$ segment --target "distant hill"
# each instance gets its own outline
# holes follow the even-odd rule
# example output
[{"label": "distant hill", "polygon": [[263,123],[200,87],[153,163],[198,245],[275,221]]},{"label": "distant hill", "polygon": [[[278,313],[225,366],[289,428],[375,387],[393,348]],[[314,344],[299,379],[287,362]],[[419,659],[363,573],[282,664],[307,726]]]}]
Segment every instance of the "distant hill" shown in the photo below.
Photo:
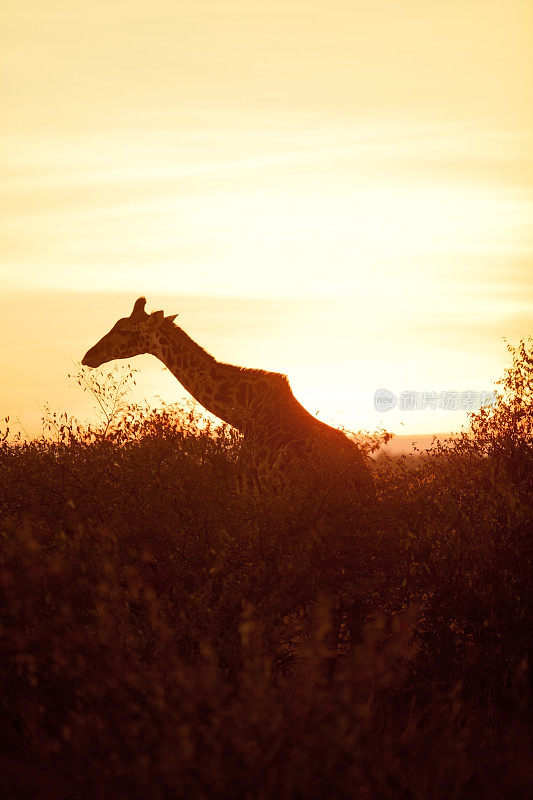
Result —
[{"label": "distant hill", "polygon": [[419,451],[423,451],[431,446],[432,440],[437,439],[442,440],[451,436],[451,433],[441,433],[423,434],[395,435],[389,443],[380,449],[379,454],[387,454],[392,457],[397,457],[404,454],[413,454]]}]

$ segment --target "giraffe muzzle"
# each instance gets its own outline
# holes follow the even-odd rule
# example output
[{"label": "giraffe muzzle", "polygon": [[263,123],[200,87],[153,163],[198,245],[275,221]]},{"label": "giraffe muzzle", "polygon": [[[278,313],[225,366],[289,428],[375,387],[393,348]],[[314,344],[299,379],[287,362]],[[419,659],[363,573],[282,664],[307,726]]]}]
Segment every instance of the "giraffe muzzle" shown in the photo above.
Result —
[{"label": "giraffe muzzle", "polygon": [[93,368],[99,367],[102,362],[100,360],[93,352],[93,348],[86,353],[81,362],[82,366],[87,366]]}]

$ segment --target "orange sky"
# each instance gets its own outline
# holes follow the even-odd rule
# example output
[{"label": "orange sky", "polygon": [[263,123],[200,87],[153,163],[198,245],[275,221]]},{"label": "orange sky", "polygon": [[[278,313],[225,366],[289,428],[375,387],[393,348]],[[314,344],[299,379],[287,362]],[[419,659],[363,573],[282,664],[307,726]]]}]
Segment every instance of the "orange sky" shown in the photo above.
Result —
[{"label": "orange sky", "polygon": [[[378,414],[373,405],[373,390],[487,390],[508,361],[502,337],[515,341],[529,333],[533,301],[532,166],[533,5],[525,1],[291,2],[160,1],[97,2],[9,0],[2,14],[1,236],[0,299],[0,413],[19,417],[26,429],[35,432],[43,404],[84,411],[66,376],[83,354],[143,292],[150,307],[179,313],[182,326],[217,358],[287,372],[299,400],[324,419],[356,428],[383,425],[400,433],[450,430],[464,423],[464,413],[433,410]],[[184,395],[180,387],[146,356],[139,392],[151,399],[156,392],[171,401]]]}]

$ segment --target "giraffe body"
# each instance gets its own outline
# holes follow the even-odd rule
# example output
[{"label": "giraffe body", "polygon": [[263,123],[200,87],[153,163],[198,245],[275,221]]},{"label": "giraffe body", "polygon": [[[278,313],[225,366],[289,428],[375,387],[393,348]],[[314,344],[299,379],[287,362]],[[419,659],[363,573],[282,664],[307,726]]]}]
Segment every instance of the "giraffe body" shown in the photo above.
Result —
[{"label": "giraffe body", "polygon": [[113,359],[129,358],[142,353],[151,353],[163,362],[192,396],[206,409],[241,432],[243,436],[243,451],[252,483],[260,490],[270,487],[293,492],[300,486],[302,498],[326,487],[340,494],[356,491],[370,497],[372,490],[372,479],[359,448],[341,432],[316,419],[296,399],[292,393],[287,377],[279,373],[243,368],[218,362],[173,322],[176,315],[164,318],[163,312],[145,313],[145,299],[139,297],[130,316],[120,320],[84,357],[82,363],[93,368]]}]

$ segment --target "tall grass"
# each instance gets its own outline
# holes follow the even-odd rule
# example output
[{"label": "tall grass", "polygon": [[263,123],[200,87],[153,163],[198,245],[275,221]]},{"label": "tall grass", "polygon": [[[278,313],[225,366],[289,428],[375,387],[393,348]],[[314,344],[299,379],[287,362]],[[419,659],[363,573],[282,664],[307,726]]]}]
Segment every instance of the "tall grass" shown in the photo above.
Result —
[{"label": "tall grass", "polygon": [[3,434],[0,446],[0,591],[1,613],[0,790],[4,798],[177,798],[526,798],[531,788],[527,740],[530,548],[533,445],[533,358],[530,345],[521,341],[504,376],[497,405],[471,416],[472,433],[438,443],[414,460],[381,460],[373,466],[378,502],[366,508],[321,516],[309,505],[294,512],[277,497],[257,497],[240,488],[241,443],[235,432],[169,406],[156,411],[127,404],[128,373],[80,373],[79,380],[96,397],[102,416],[100,426],[84,427],[69,417],[47,414],[48,435],[27,443]]}]

